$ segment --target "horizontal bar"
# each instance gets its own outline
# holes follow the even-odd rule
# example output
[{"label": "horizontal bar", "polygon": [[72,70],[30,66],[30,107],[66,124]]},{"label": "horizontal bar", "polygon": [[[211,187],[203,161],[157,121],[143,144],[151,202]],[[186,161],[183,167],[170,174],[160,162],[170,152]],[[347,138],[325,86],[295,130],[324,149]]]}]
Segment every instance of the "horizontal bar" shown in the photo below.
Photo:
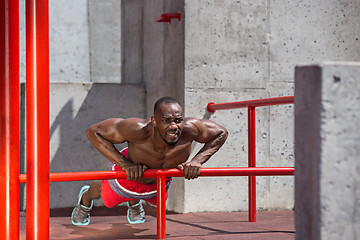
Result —
[{"label": "horizontal bar", "polygon": [[[294,167],[228,167],[226,168],[202,168],[200,175],[201,177],[212,176],[277,176],[294,175]],[[77,172],[70,172],[50,173],[50,182],[77,181],[92,180],[111,179],[115,179],[126,178],[125,171],[99,171]],[[180,170],[176,169],[150,169],[143,173],[143,178],[155,178],[159,175],[162,175],[166,177],[184,177],[184,172]],[[20,174],[19,179],[20,183],[26,183],[27,174]]]},{"label": "horizontal bar", "polygon": [[260,99],[250,100],[233,102],[221,103],[217,103],[209,102],[207,106],[207,110],[210,112],[214,112],[217,110],[222,110],[239,108],[254,107],[269,106],[274,105],[289,104],[294,103],[294,96],[286,96],[284,97],[279,97]]}]

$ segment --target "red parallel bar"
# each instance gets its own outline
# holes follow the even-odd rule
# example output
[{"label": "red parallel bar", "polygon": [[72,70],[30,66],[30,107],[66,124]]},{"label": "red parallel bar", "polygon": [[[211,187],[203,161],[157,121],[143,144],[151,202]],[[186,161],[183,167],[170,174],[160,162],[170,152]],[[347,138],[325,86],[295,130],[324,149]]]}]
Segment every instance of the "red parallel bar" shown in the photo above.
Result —
[{"label": "red parallel bar", "polygon": [[289,104],[294,103],[294,96],[284,96],[286,97],[281,97],[269,98],[252,100],[242,101],[223,103],[214,103],[212,102],[208,103],[207,107],[207,111],[211,112],[215,112],[217,110],[222,110],[240,108],[252,107],[269,106],[274,105]]},{"label": "red parallel bar", "polygon": [[[203,168],[201,171],[200,177],[231,176],[289,176],[294,175],[294,167],[227,167],[225,168]],[[111,179],[122,178],[126,178],[125,171],[91,171],[87,172],[72,172],[50,173],[50,182],[78,181],[91,180]],[[176,169],[151,169],[144,172],[143,178],[156,178],[160,174],[164,175],[164,177],[184,177],[184,172],[180,170]],[[27,183],[27,174],[20,174],[19,179],[20,183]]]},{"label": "red parallel bar", "polygon": [[15,240],[19,240],[19,190],[19,157],[20,147],[19,126],[20,122],[19,117],[19,28],[19,1],[9,0],[2,0],[0,3],[0,239]]},{"label": "red parallel bar", "polygon": [[158,191],[157,198],[157,239],[166,239],[166,189],[165,176],[162,172],[158,172],[161,174],[156,174],[157,176],[157,187]]},{"label": "red parallel bar", "polygon": [[[166,239],[166,190],[165,177],[184,177],[184,172],[177,169],[151,169],[144,172],[143,178],[157,178],[158,195],[157,204],[158,204],[157,213],[157,239]],[[201,177],[228,176],[273,176],[280,175],[278,176],[294,175],[294,168],[290,167],[277,167],[279,168],[271,167],[234,167],[230,168],[203,168],[200,175]],[[126,178],[125,171],[92,171],[90,172],[74,172],[50,173],[50,181],[53,182],[74,181],[107,179]],[[22,183],[26,183],[27,174],[21,174],[18,180]]]},{"label": "red parallel bar", "polygon": [[[251,167],[256,167],[256,122],[255,107],[248,107],[248,166]],[[249,221],[252,222],[256,222],[256,176],[249,176],[248,183],[249,215]]]},{"label": "red parallel bar", "polygon": [[27,239],[38,240],[49,239],[49,39],[48,0],[26,0],[26,80],[26,111],[27,121],[26,125],[27,133],[26,153],[27,165],[27,187],[26,204],[27,208],[26,233]]}]

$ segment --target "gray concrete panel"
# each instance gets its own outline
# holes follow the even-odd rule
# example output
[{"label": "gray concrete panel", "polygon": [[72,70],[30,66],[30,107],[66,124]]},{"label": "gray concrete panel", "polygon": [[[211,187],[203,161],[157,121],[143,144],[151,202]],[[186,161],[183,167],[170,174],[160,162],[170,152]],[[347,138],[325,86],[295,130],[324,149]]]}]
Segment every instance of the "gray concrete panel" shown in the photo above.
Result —
[{"label": "gray concrete panel", "polygon": [[144,56],[143,55],[144,33],[143,26],[144,22],[143,18],[144,0],[121,0],[121,68],[121,76],[122,82],[127,83],[131,83],[135,84],[144,83],[143,71],[144,73],[143,60]]},{"label": "gray concrete panel", "polygon": [[[175,1],[153,0],[144,1],[144,76],[147,94],[147,116],[153,115],[153,105],[156,100],[163,96],[171,96],[175,98],[183,104],[184,98],[184,0]],[[165,13],[176,13],[180,11],[182,15],[182,20],[172,19],[171,25],[165,22],[155,22],[155,17]]]},{"label": "gray concrete panel", "polygon": [[322,65],[297,68],[296,81],[296,102],[295,109],[296,123],[295,127],[296,159],[296,204],[295,208],[296,218],[297,239],[357,239],[360,235],[359,227],[360,223],[360,191],[358,190],[360,181],[360,165],[358,159],[360,152],[359,148],[360,140],[360,110],[359,106],[360,100],[360,63],[326,63]]},{"label": "gray concrete panel", "polygon": [[242,88],[265,88],[266,80],[268,72],[268,47],[266,43],[267,13],[267,5],[265,0],[247,1],[223,1],[202,0],[198,1],[186,1],[185,10],[186,10],[185,23],[185,68],[186,88],[202,88],[205,86],[209,88],[227,89]]},{"label": "gray concrete panel", "polygon": [[62,0],[60,1],[50,1],[49,10],[50,64],[50,81],[55,82],[90,82],[90,69],[89,36],[88,13],[87,0],[79,0],[75,1],[69,0]]},{"label": "gray concrete panel", "polygon": [[104,82],[121,83],[121,0],[105,0],[101,1],[95,0],[89,0],[89,27],[90,49],[91,80],[93,82]]},{"label": "gray concrete panel", "polygon": [[360,7],[357,0],[340,1],[334,0],[326,0],[314,1],[310,0],[298,1],[289,1],[269,0],[269,33],[268,37],[270,60],[270,81],[293,81],[293,70],[296,64],[312,64],[324,61],[360,61]]}]

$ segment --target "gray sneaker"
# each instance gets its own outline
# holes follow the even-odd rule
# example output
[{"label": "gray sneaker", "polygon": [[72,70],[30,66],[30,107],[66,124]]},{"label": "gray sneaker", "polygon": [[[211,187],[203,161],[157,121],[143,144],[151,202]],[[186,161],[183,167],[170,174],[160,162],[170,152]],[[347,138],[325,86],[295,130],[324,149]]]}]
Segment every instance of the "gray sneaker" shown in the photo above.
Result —
[{"label": "gray sneaker", "polygon": [[93,203],[92,201],[90,207],[87,207],[81,204],[82,195],[91,187],[89,186],[83,186],[80,191],[79,194],[77,206],[74,209],[71,216],[72,224],[75,225],[88,225],[90,222],[90,210],[92,209]]},{"label": "gray sneaker", "polygon": [[142,205],[141,200],[137,204],[130,206],[129,202],[127,203],[128,207],[127,216],[128,222],[131,224],[135,224],[144,223],[145,221],[145,212]]}]

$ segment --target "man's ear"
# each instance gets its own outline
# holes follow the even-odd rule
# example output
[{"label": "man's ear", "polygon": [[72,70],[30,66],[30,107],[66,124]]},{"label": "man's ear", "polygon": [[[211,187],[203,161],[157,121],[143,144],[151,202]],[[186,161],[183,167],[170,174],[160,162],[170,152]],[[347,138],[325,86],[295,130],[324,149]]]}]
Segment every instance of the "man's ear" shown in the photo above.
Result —
[{"label": "man's ear", "polygon": [[154,127],[158,126],[156,124],[155,118],[153,115],[151,118],[151,121]]}]

